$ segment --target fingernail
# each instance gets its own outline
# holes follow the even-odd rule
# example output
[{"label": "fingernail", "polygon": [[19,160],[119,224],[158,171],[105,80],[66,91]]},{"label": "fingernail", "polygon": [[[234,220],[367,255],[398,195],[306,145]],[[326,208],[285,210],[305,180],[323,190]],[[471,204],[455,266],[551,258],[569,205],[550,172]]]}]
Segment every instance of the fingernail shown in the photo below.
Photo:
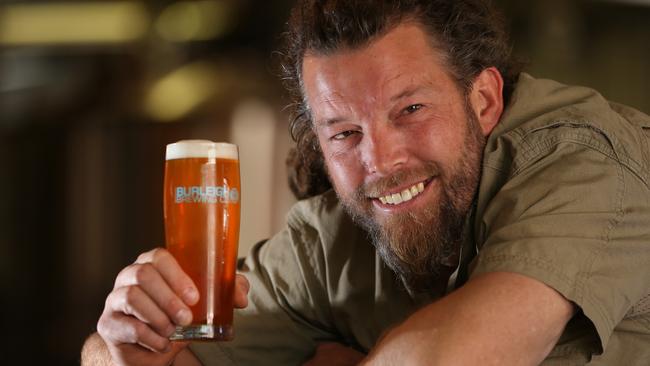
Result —
[{"label": "fingernail", "polygon": [[187,325],[191,322],[192,318],[191,312],[186,309],[182,309],[177,312],[176,316],[177,320],[180,325]]},{"label": "fingernail", "polygon": [[186,288],[183,293],[183,297],[186,303],[189,304],[194,304],[198,299],[198,295],[197,291],[192,288]]}]

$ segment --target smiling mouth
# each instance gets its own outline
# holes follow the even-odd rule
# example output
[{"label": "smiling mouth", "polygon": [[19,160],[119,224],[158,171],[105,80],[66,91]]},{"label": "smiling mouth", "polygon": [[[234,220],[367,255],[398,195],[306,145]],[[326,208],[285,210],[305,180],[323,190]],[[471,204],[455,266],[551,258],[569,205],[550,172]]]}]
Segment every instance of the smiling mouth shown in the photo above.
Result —
[{"label": "smiling mouth", "polygon": [[397,193],[389,194],[377,198],[382,204],[387,205],[397,205],[411,200],[423,192],[425,187],[425,181],[416,184]]}]

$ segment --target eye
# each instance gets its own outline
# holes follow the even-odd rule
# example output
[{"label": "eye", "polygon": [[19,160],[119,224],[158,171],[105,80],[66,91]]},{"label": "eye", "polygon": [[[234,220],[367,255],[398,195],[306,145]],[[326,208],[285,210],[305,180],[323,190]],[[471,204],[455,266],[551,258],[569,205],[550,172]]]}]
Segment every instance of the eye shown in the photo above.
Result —
[{"label": "eye", "polygon": [[330,138],[330,140],[336,140],[338,141],[346,139],[348,137],[356,132],[357,131],[349,130],[348,131],[344,131],[335,135]]},{"label": "eye", "polygon": [[421,104],[414,104],[407,107],[403,110],[403,114],[411,114],[416,112],[422,108],[423,108],[423,105]]}]

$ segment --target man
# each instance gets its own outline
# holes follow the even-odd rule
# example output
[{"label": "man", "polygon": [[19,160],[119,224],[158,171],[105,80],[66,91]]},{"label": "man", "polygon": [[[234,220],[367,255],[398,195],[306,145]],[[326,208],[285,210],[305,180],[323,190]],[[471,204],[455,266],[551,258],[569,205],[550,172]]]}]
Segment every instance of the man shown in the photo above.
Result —
[{"label": "man", "polygon": [[230,343],[185,345],[166,341],[174,324],[188,324],[187,307],[197,300],[193,284],[166,251],[159,249],[145,254],[119,274],[98,324],[99,333],[88,340],[83,353],[84,365],[112,359],[116,364],[183,365],[277,364],[466,365],[650,365],[650,147],[650,118],[634,110],[608,102],[591,89],[570,87],[520,74],[513,68],[504,32],[487,2],[479,0],[410,0],[396,1],[306,0],[296,5],[289,23],[286,78],[296,97],[296,117],[291,128],[298,145],[293,185],[300,194],[315,197],[299,202],[289,214],[286,229],[254,248],[241,268],[237,296],[236,340]]}]

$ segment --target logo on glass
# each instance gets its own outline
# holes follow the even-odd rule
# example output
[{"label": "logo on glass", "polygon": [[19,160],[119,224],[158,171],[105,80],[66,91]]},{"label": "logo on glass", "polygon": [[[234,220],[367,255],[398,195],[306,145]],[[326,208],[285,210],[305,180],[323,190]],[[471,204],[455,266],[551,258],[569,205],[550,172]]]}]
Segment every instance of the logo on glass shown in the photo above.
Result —
[{"label": "logo on glass", "polygon": [[232,188],[225,186],[207,186],[175,187],[175,202],[177,203],[237,203],[239,199],[239,193],[237,188]]}]

